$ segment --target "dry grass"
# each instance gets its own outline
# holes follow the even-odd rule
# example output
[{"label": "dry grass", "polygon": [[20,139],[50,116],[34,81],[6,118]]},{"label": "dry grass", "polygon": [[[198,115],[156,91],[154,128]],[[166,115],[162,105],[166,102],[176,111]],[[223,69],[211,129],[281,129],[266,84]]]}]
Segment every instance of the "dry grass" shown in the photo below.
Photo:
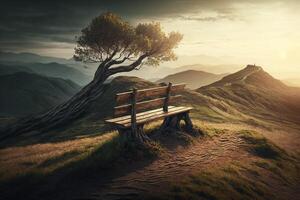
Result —
[{"label": "dry grass", "polygon": [[[172,186],[173,189],[166,194],[157,194],[164,199],[197,199],[201,198],[208,199],[227,199],[229,193],[235,199],[267,199],[272,197],[272,189],[266,186],[264,181],[268,179],[268,175],[275,177],[279,177],[281,183],[288,180],[288,184],[295,181],[299,167],[296,168],[292,158],[262,135],[254,131],[240,130],[236,127],[225,127],[226,129],[202,122],[203,121],[193,120],[195,127],[208,142],[225,135],[243,138],[245,142],[245,146],[241,146],[241,151],[249,151],[251,156],[247,161],[242,161],[219,166],[212,167],[205,170],[199,170],[192,176],[182,178],[182,182],[176,184]],[[22,191],[16,190],[19,194],[33,189],[43,181],[52,182],[47,184],[48,189],[55,191],[59,181],[53,181],[53,177],[63,177],[69,174],[75,180],[83,180],[75,176],[80,176],[87,172],[92,175],[94,169],[99,170],[99,166],[108,163],[111,168],[111,160],[116,158],[125,157],[129,154],[138,151],[135,145],[129,150],[124,151],[118,132],[108,132],[106,133],[92,137],[83,137],[61,142],[43,143],[17,147],[11,147],[0,149],[0,187],[2,181],[8,188],[17,184],[22,185],[26,182],[31,187],[25,188]],[[145,129],[147,133],[152,133],[156,131],[161,123],[161,121],[146,125]],[[32,174],[43,175],[39,177],[32,183],[28,183],[33,179]],[[159,143],[153,143],[158,144],[155,149],[160,151]],[[6,184],[7,180],[10,185]],[[145,154],[141,154],[143,158]]]},{"label": "dry grass", "polygon": [[[246,142],[240,151],[247,150],[252,154],[247,161],[242,160],[238,160],[231,163],[218,166],[211,166],[211,168],[199,170],[199,172],[184,178],[180,181],[172,185],[171,189],[162,193],[151,195],[151,198],[175,200],[176,199],[209,199],[216,200],[239,199],[251,200],[254,199],[296,199],[298,194],[297,190],[300,177],[298,173],[300,168],[296,158],[289,155],[284,151],[268,140],[261,134],[257,132],[248,130],[241,130],[236,132],[232,130],[231,134],[236,134]],[[221,133],[219,129],[215,129],[209,126],[201,126],[206,137],[218,137]]]},{"label": "dry grass", "polygon": [[9,179],[31,173],[36,173],[47,174],[52,172],[74,161],[82,159],[109,141],[111,141],[118,134],[115,132],[110,132],[99,136],[83,138],[76,139],[62,142],[58,142],[37,144],[19,147],[11,147],[0,150],[0,180],[4,180]]}]

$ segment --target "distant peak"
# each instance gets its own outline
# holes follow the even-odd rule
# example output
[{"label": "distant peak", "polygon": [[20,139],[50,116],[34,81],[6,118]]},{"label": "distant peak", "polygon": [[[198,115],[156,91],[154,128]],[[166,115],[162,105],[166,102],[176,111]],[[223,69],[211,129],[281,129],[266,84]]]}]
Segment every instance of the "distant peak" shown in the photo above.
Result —
[{"label": "distant peak", "polygon": [[253,70],[261,70],[264,69],[260,66],[258,66],[254,64],[255,65],[248,64],[246,67],[246,69]]}]

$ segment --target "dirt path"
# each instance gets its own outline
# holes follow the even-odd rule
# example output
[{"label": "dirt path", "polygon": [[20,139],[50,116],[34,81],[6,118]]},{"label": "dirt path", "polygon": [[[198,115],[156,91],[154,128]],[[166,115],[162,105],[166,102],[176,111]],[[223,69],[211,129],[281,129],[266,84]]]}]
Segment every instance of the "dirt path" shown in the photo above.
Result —
[{"label": "dirt path", "polygon": [[257,68],[259,69],[256,69],[247,75],[243,77],[242,81],[243,81],[244,83],[247,78],[255,73],[259,72],[263,69],[261,68]]},{"label": "dirt path", "polygon": [[[150,193],[153,191],[162,191],[172,183],[178,181],[187,176],[206,168],[209,168],[226,164],[236,160],[249,160],[249,154],[245,151],[241,151],[239,147],[243,144],[243,140],[233,134],[224,133],[211,139],[199,139],[191,146],[187,148],[181,147],[169,151],[160,158],[149,164],[143,167],[133,170],[125,166],[118,169],[124,175],[116,175],[116,177],[108,181],[105,181],[100,184],[95,184],[99,181],[99,177],[94,179],[89,181],[94,184],[88,186],[83,193],[72,199],[127,199],[138,198],[141,193],[145,194]],[[137,167],[140,163],[134,163]]]}]

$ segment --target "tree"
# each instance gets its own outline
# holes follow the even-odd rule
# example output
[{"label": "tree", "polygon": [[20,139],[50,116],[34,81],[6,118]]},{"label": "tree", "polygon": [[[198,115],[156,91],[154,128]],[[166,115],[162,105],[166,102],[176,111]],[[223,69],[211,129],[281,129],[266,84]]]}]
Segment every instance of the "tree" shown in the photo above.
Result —
[{"label": "tree", "polygon": [[90,63],[100,63],[94,75],[94,79],[79,92],[68,101],[47,112],[26,120],[20,121],[14,126],[5,131],[4,137],[14,134],[19,134],[34,131],[46,131],[52,128],[69,122],[83,114],[87,105],[88,105],[103,93],[103,82],[112,75],[123,72],[128,72],[140,68],[143,64],[152,65],[158,65],[162,62],[176,59],[173,49],[177,47],[182,38],[181,34],[174,32],[167,34],[163,32],[160,23],[141,23],[135,26],[131,25],[115,14],[108,12],[93,19],[89,25],[82,30],[81,34],[77,39],[77,46],[75,47],[74,60]]},{"label": "tree", "polygon": [[97,70],[93,81],[100,82],[112,75],[122,72],[128,72],[136,69],[143,64],[144,60],[149,65],[158,65],[162,62],[177,59],[172,49],[174,49],[182,38],[181,34],[174,32],[172,32],[167,35],[163,32],[159,23],[147,23],[139,24],[135,27],[131,26],[128,22],[123,21],[120,17],[112,13],[106,13],[95,18],[87,27],[82,30],[82,35],[78,38],[74,56],[75,60],[92,63],[100,63]]}]

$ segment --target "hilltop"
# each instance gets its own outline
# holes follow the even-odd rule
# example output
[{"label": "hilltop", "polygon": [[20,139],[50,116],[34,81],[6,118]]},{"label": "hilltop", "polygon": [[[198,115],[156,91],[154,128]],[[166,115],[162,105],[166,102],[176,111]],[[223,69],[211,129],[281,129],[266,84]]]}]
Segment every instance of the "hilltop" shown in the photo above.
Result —
[{"label": "hilltop", "polygon": [[282,122],[291,123],[289,122],[296,123],[300,120],[298,113],[300,112],[300,89],[289,87],[280,81],[274,78],[269,74],[263,70],[263,68],[258,66],[248,65],[247,67],[233,74],[229,75],[214,83],[197,89],[197,92],[221,101],[225,102],[234,107],[238,110],[249,115],[257,117],[263,120],[268,120],[270,119],[275,121],[282,120]]}]

